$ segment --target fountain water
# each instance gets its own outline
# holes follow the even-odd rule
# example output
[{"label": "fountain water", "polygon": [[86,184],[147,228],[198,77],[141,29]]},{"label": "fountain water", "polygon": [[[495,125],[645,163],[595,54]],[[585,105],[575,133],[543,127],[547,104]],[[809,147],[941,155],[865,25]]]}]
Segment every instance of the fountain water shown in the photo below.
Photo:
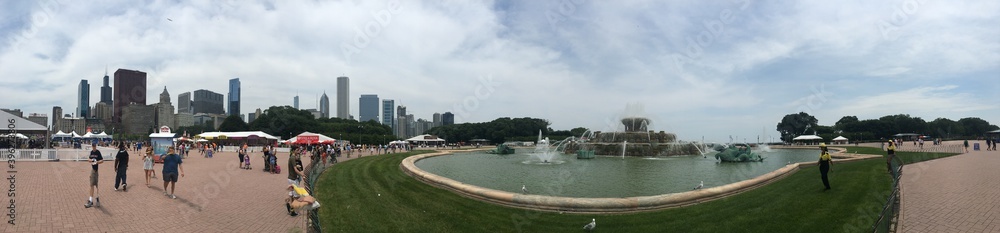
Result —
[{"label": "fountain water", "polygon": [[650,129],[652,121],[644,116],[642,104],[628,104],[620,120],[621,124],[611,132],[588,131],[581,135],[581,140],[573,141],[566,146],[565,153],[576,153],[579,158],[592,158],[594,154],[616,156],[621,153],[625,156],[660,156],[683,155],[692,155],[700,153],[697,145],[685,142],[677,142],[675,134],[662,131],[657,132]]}]

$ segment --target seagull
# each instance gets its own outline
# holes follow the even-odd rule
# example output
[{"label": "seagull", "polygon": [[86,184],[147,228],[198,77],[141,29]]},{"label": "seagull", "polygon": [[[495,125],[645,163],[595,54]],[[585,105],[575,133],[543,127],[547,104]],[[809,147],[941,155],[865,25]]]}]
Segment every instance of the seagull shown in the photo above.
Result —
[{"label": "seagull", "polygon": [[169,18],[167,18],[167,20],[172,22],[173,20]]},{"label": "seagull", "polygon": [[702,189],[704,186],[704,182],[702,181],[701,180],[700,184],[693,189],[694,190]]},{"label": "seagull", "polygon": [[584,226],[584,230],[586,230],[590,231],[594,230],[595,227],[596,229],[596,219],[592,219],[592,222]]},{"label": "seagull", "polygon": [[522,190],[521,188],[522,193],[527,194],[528,192],[528,190],[527,190],[525,185],[522,185]]}]

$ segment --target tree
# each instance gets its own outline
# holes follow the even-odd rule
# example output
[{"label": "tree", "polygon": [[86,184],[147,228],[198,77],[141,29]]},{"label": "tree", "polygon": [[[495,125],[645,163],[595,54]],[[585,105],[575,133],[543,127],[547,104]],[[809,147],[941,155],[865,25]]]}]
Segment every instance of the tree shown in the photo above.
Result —
[{"label": "tree", "polygon": [[240,117],[236,115],[230,115],[223,120],[219,127],[219,131],[226,132],[231,132],[248,131],[249,127],[247,123]]},{"label": "tree", "polygon": [[958,121],[964,128],[966,136],[977,136],[982,135],[989,131],[997,130],[999,128],[995,125],[992,125],[988,122],[980,118],[976,117],[966,117],[968,118],[963,118]]},{"label": "tree", "polygon": [[777,125],[776,130],[781,133],[783,141],[790,142],[795,136],[807,133],[806,130],[818,126],[818,120],[814,117],[804,112],[802,112],[795,114],[789,114],[783,117],[781,121]]},{"label": "tree", "polygon": [[928,123],[929,135],[940,138],[949,138],[957,136],[965,135],[964,127],[961,123],[945,118],[938,118]]},{"label": "tree", "polygon": [[309,130],[319,131],[319,123],[312,114],[307,111],[293,108],[289,106],[272,106],[250,124],[250,130],[258,130],[276,136],[284,138],[289,138],[293,136]]},{"label": "tree", "polygon": [[858,123],[859,121],[858,117],[856,116],[845,116],[838,120],[833,127],[839,130],[846,130],[842,128],[850,124]]}]

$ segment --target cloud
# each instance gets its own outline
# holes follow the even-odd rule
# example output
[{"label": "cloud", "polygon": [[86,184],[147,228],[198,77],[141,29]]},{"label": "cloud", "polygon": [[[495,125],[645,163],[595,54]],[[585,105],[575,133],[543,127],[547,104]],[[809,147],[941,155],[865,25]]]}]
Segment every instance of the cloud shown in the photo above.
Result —
[{"label": "cloud", "polygon": [[[964,104],[980,98],[1000,98],[986,85],[972,85],[1000,74],[1000,17],[1000,3],[977,4],[926,2],[903,23],[892,24],[893,40],[884,39],[876,25],[891,18],[899,4],[863,1],[782,3],[774,2],[637,1],[621,2],[587,1],[245,1],[195,2],[110,0],[84,3],[62,1],[19,3],[0,9],[0,93],[30,98],[0,100],[0,107],[20,108],[28,112],[48,113],[53,105],[74,110],[77,83],[82,79],[91,80],[91,100],[96,100],[104,67],[142,70],[149,74],[147,99],[154,101],[164,85],[174,95],[203,88],[226,94],[228,78],[241,77],[244,112],[276,105],[289,105],[297,93],[304,108],[312,108],[322,92],[335,97],[335,77],[343,75],[351,77],[351,112],[357,116],[359,94],[377,94],[384,99],[393,99],[421,119],[436,112],[465,111],[458,121],[487,121],[503,116],[548,118],[556,129],[605,126],[605,118],[618,116],[626,103],[641,102],[658,125],[685,134],[727,140],[729,135],[759,135],[761,124],[770,130],[783,114],[791,113],[807,102],[813,86],[824,86],[832,94],[816,114],[843,115],[879,114],[883,111],[922,111],[929,115],[945,115],[944,109],[1000,122],[1000,110]],[[857,96],[904,99],[901,105],[930,106],[934,108],[903,108],[869,103]],[[481,77],[494,77],[496,86],[487,97],[475,91],[482,86]],[[873,76],[906,81],[885,86],[870,81]],[[953,85],[950,89],[925,89]],[[685,56],[678,67],[677,55]]]},{"label": "cloud", "polygon": [[998,109],[994,105],[984,104],[971,94],[959,92],[959,86],[953,85],[947,85],[938,87],[921,87],[905,90],[874,95],[860,96],[844,102],[849,103],[836,110],[839,112],[855,114],[863,118],[876,118],[881,116],[904,113],[919,116],[924,116],[931,119],[938,117],[952,117],[956,119],[963,114],[979,111]]}]

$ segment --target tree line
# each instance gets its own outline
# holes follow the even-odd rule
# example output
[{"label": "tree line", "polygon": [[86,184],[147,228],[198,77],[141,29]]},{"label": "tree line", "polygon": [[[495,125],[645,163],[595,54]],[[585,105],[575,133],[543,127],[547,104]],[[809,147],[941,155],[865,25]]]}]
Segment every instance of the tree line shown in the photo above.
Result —
[{"label": "tree line", "polygon": [[1000,129],[997,125],[991,124],[987,121],[977,117],[970,117],[962,118],[957,121],[946,118],[937,118],[929,122],[919,117],[913,117],[907,114],[888,115],[875,119],[860,120],[857,116],[844,116],[832,126],[821,126],[815,117],[803,112],[785,115],[778,124],[776,129],[781,135],[781,139],[786,142],[791,142],[794,137],[801,135],[809,135],[816,134],[828,141],[837,136],[843,136],[853,140],[861,140],[866,141],[887,139],[901,133],[910,133],[928,136],[933,138],[952,139],[975,138],[983,135],[990,131]]},{"label": "tree line", "polygon": [[509,141],[535,141],[540,131],[544,136],[554,140],[560,140],[567,137],[581,135],[588,129],[579,127],[571,130],[554,130],[548,126],[551,124],[547,120],[534,118],[516,118],[502,117],[489,122],[467,123],[439,126],[424,132],[445,139],[449,142],[468,142],[474,139],[484,139],[488,140],[492,143],[503,143]]}]

